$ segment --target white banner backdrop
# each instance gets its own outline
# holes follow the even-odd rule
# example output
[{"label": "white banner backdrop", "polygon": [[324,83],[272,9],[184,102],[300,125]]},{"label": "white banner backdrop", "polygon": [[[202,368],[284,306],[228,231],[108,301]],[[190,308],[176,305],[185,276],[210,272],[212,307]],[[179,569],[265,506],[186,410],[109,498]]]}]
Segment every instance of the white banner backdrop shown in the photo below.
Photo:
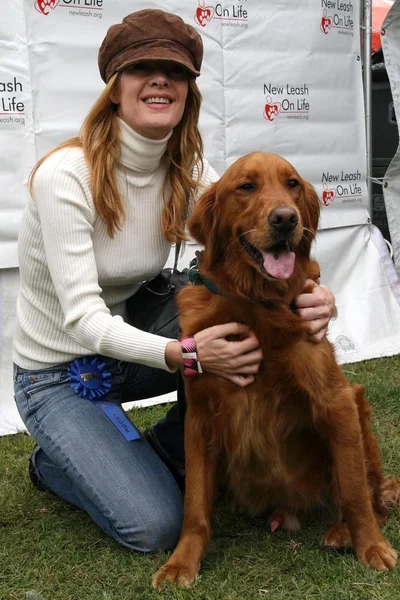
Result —
[{"label": "white banner backdrop", "polygon": [[[352,353],[338,342],[339,358],[345,362],[400,352],[400,338],[398,302],[388,282],[382,259],[371,240],[367,207],[365,130],[359,28],[360,0],[304,0],[300,3],[289,3],[285,0],[227,0],[206,4],[205,0],[168,1],[86,0],[13,0],[7,17],[2,16],[0,27],[0,230],[0,314],[2,354],[0,358],[0,433],[10,433],[20,425],[13,406],[10,356],[13,312],[18,285],[16,239],[21,212],[27,198],[26,181],[34,162],[58,142],[76,134],[83,118],[103,87],[97,68],[97,51],[108,27],[132,11],[144,8],[161,8],[178,14],[202,33],[205,49],[204,68],[198,81],[204,99],[201,121],[206,156],[220,174],[239,156],[255,150],[272,151],[287,157],[318,190],[322,208],[321,229],[317,245],[324,281],[337,294],[342,316],[331,329],[349,340],[358,351]],[[371,306],[385,305],[384,328],[390,335],[378,340],[375,329],[376,321],[368,318]],[[190,257],[189,248],[181,262],[186,265]],[[351,328],[357,322],[357,332]]]},{"label": "white banner backdrop", "polygon": [[30,61],[27,40],[24,7],[22,2],[12,2],[2,13],[0,24],[0,268],[17,266],[17,255],[16,242],[21,214],[27,198],[26,185],[28,175],[36,160],[34,144],[32,117],[33,112],[29,65]]},{"label": "white banner backdrop", "polygon": [[[204,67],[199,83],[204,99],[201,123],[207,157],[219,173],[223,172],[236,158],[255,149],[272,150],[288,158],[319,190],[323,205],[321,228],[328,228],[367,223],[366,165],[359,32],[359,3],[351,0],[309,0],[290,5],[282,0],[248,0],[228,1],[205,6],[204,0],[156,2],[149,0],[146,7],[162,8],[175,12],[202,32],[205,49]],[[103,87],[97,68],[97,51],[108,27],[133,11],[144,7],[143,2],[123,0],[14,0],[7,15],[0,21],[0,161],[1,167],[0,208],[0,268],[17,267],[16,240],[21,212],[27,198],[26,181],[32,167],[41,156],[60,141],[76,134],[82,120]]]}]

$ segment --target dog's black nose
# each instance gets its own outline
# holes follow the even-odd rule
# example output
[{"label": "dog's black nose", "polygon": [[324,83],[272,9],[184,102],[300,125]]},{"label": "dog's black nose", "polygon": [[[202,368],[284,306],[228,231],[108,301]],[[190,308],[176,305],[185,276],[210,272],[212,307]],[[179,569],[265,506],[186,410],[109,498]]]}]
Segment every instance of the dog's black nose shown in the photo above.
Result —
[{"label": "dog's black nose", "polygon": [[296,212],[294,208],[286,207],[279,207],[272,210],[268,217],[268,221],[273,228],[278,231],[282,233],[288,232],[294,229],[298,222],[298,217]]}]

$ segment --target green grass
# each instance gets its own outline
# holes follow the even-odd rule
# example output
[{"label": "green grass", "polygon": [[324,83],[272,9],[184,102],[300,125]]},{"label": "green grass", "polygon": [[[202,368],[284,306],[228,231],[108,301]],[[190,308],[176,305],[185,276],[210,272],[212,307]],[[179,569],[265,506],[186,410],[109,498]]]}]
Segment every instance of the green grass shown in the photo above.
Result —
[{"label": "green grass", "polygon": [[[46,600],[180,600],[254,600],[258,599],[287,600],[309,600],[322,598],[328,600],[400,600],[400,568],[390,573],[377,573],[361,567],[352,554],[338,554],[321,550],[318,545],[324,531],[322,527],[314,526],[295,535],[280,532],[271,536],[264,521],[233,517],[227,506],[219,506],[215,517],[212,542],[206,554],[197,583],[189,590],[180,590],[170,587],[159,594],[151,590],[151,576],[164,562],[168,554],[140,555],[123,549],[97,529],[86,515],[64,504],[46,492],[40,493],[32,487],[27,475],[27,461],[34,444],[28,436],[21,434],[0,439],[0,600],[38,600],[42,597]],[[364,383],[374,411],[374,427],[380,441],[385,471],[400,474],[400,356],[356,364],[346,365],[342,368],[351,381]],[[167,409],[166,405],[135,411],[132,417],[141,429],[156,421]],[[400,514],[393,514],[383,530],[396,549],[400,551]]]}]

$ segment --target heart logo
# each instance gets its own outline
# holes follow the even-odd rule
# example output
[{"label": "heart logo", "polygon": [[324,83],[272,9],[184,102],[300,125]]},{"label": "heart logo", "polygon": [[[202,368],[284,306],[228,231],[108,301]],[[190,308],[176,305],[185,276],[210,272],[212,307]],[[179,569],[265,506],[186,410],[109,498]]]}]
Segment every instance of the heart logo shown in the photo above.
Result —
[{"label": "heart logo", "polygon": [[269,121],[273,121],[278,114],[280,110],[281,104],[279,103],[272,103],[271,99],[267,97],[267,103],[265,104],[264,111],[263,116],[264,114],[264,118],[268,119]]},{"label": "heart logo", "polygon": [[212,7],[199,6],[196,11],[196,13],[194,19],[196,23],[203,27],[205,27],[208,22],[213,18],[214,10]]},{"label": "heart logo", "polygon": [[330,203],[334,200],[335,196],[335,190],[331,189],[330,190],[326,189],[322,192],[322,201],[325,206],[329,206]]},{"label": "heart logo", "polygon": [[55,9],[58,4],[59,4],[60,0],[36,0],[35,5],[34,5],[36,10],[46,16],[50,13],[50,11]]},{"label": "heart logo", "polygon": [[321,26],[320,24],[321,31],[325,34],[327,34],[330,29],[331,29],[333,22],[331,17],[329,17],[323,16],[321,20]]}]

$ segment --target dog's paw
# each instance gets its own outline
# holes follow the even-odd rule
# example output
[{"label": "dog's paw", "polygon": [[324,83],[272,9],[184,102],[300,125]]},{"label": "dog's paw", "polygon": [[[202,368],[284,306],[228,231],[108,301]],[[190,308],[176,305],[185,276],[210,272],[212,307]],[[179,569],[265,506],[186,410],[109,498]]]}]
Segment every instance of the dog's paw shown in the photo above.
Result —
[{"label": "dog's paw", "polygon": [[377,570],[391,570],[395,568],[397,561],[397,554],[388,541],[384,540],[373,544],[371,544],[364,552],[357,552],[357,556],[363,564]]},{"label": "dog's paw", "polygon": [[172,582],[181,588],[189,588],[194,582],[198,572],[198,568],[193,568],[189,565],[176,562],[168,561],[165,565],[158,570],[153,577],[152,584],[153,588],[159,591],[163,588],[165,582]]},{"label": "dog's paw", "polygon": [[336,550],[343,548],[352,548],[352,542],[349,529],[347,523],[339,523],[329,528],[325,534],[321,543],[321,547]]}]

